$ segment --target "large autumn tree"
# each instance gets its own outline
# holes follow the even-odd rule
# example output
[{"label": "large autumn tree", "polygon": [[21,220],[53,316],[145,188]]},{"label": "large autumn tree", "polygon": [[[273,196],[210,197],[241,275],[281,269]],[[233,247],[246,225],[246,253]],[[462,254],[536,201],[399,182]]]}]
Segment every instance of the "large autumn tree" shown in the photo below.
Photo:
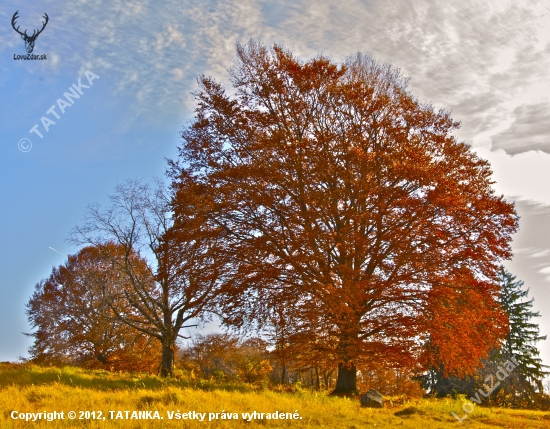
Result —
[{"label": "large autumn tree", "polygon": [[[178,338],[187,338],[182,331],[187,327],[196,326],[197,321],[206,317],[210,311],[214,311],[222,289],[224,275],[231,269],[218,249],[223,249],[219,237],[222,232],[220,228],[211,226],[204,215],[208,212],[208,195],[202,195],[203,190],[191,180],[184,181],[182,175],[178,190],[183,201],[179,203],[177,219],[174,215],[168,190],[159,181],[154,187],[137,180],[129,180],[117,186],[110,205],[104,207],[94,204],[88,207],[86,223],[73,229],[72,240],[77,243],[92,245],[100,251],[104,259],[109,261],[129,286],[122,289],[115,284],[108,285],[104,293],[111,310],[120,322],[156,340],[162,351],[160,370],[162,377],[172,374]],[[123,249],[122,254],[110,252],[110,242]],[[148,271],[141,270],[140,265],[143,260],[147,261]]]},{"label": "large autumn tree", "polygon": [[[292,322],[310,343],[316,334],[334,338],[338,364],[337,393],[356,390],[356,366],[364,361],[376,361],[379,366],[443,360],[447,369],[472,371],[491,346],[505,333],[506,320],[497,302],[499,260],[510,257],[510,237],[517,227],[515,208],[493,192],[489,163],[477,157],[466,143],[458,142],[451,133],[458,127],[447,112],[420,102],[407,90],[407,82],[392,66],[379,64],[368,55],[358,54],[339,64],[321,55],[305,62],[277,44],[272,49],[254,41],[237,47],[237,64],[231,71],[231,91],[210,77],[200,76],[195,120],[183,131],[179,162],[172,165],[209,189],[214,199],[212,217],[227,232],[225,238],[239,269],[235,270],[242,293],[226,305],[226,322],[243,323],[251,318],[265,322],[279,306],[292,310]],[[427,357],[417,346],[430,344]]]},{"label": "large autumn tree", "polygon": [[[34,345],[29,349],[31,360],[36,363],[48,365],[74,365],[92,368],[105,368],[115,370],[154,370],[158,364],[159,354],[152,343],[151,338],[121,322],[114,315],[103,292],[115,285],[120,290],[130,289],[130,286],[111,263],[103,257],[99,249],[91,246],[82,249],[75,255],[69,255],[67,262],[53,269],[51,275],[37,284],[35,290],[27,305],[27,313],[31,326],[36,329],[28,335],[34,338]],[[134,255],[136,268],[147,274],[148,268],[144,261]],[[123,249],[111,243],[105,246],[111,254],[123,255]]]}]

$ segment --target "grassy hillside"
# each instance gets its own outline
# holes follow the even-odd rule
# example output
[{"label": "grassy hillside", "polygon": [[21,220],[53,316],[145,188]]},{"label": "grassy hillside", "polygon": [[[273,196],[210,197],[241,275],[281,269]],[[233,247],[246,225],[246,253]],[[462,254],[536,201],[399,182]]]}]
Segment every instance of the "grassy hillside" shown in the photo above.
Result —
[{"label": "grassy hillside", "polygon": [[[450,414],[454,411],[460,418],[464,415],[462,400],[441,399],[404,400],[400,398],[387,398],[387,407],[381,410],[360,408],[358,399],[330,397],[323,393],[303,391],[283,392],[260,390],[246,384],[223,384],[187,378],[164,380],[156,377],[69,368],[62,369],[0,363],[0,425],[1,429],[20,428],[56,428],[75,427],[98,428],[176,428],[291,427],[362,428],[366,427],[431,429],[452,427],[459,428],[550,428],[550,413],[546,412],[499,409],[476,406],[461,424]],[[52,421],[42,420],[53,416],[54,411],[65,418]],[[35,422],[24,421],[26,412],[31,419],[40,416]],[[74,421],[67,418],[70,411],[77,412]],[[140,416],[150,419],[131,419]],[[12,419],[12,415],[21,419]]]}]

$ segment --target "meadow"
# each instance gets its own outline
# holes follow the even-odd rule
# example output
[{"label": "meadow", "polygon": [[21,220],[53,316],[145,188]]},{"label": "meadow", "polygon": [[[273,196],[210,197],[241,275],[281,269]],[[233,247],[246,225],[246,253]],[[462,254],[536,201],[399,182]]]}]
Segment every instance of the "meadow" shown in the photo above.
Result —
[{"label": "meadow", "polygon": [[[204,380],[181,374],[165,379],[150,375],[87,370],[71,367],[61,368],[46,368],[25,364],[0,363],[0,428],[62,428],[71,427],[94,428],[177,428],[290,427],[303,428],[316,427],[356,429],[367,427],[386,428],[420,428],[425,429],[448,428],[550,428],[550,411],[514,410],[479,406],[470,403],[464,408],[473,410],[460,422],[450,414],[454,411],[461,419],[465,414],[463,407],[466,399],[445,399],[387,397],[384,409],[361,409],[358,398],[333,397],[324,392],[314,392],[296,386],[291,389],[269,388],[240,383],[228,383]],[[59,419],[48,421],[53,415],[55,410]],[[69,419],[70,411],[75,412],[75,419]],[[37,420],[25,421],[26,416]]]}]

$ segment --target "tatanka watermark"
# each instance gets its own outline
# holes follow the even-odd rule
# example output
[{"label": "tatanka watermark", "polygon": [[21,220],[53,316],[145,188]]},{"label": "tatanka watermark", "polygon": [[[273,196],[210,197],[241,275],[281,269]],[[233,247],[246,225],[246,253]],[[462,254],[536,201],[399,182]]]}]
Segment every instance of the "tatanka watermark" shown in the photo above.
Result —
[{"label": "tatanka watermark", "polygon": [[[88,89],[93,85],[93,81],[101,77],[90,71],[86,71],[84,77],[87,79],[88,85],[82,83],[82,77],[79,77],[77,83],[69,87],[69,92],[63,92],[63,98],[58,98],[56,101],[57,107],[54,103],[46,112],[46,115],[51,115],[58,120],[62,118],[56,110],[56,106],[61,114],[65,114],[66,108],[70,107],[74,104],[75,100],[80,98],[84,93],[82,89]],[[45,133],[49,132],[50,126],[57,124],[53,119],[47,116],[42,116],[40,120],[42,127],[39,128],[39,123],[35,124],[29,131],[30,134],[34,133],[43,139]],[[27,138],[22,138],[18,143],[18,147],[21,152],[28,152],[32,147],[32,142]]]}]

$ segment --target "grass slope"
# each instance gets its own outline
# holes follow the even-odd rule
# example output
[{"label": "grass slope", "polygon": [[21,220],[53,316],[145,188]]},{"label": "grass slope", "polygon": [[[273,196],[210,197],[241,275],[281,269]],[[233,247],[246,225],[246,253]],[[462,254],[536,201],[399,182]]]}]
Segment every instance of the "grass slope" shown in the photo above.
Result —
[{"label": "grass slope", "polygon": [[[183,428],[286,427],[301,428],[318,427],[356,429],[368,427],[429,429],[444,428],[550,428],[550,416],[548,412],[512,410],[476,406],[461,424],[450,413],[454,411],[460,417],[464,416],[463,401],[448,399],[435,400],[429,399],[400,401],[388,399],[386,408],[380,410],[360,408],[358,399],[330,397],[325,394],[299,390],[291,393],[260,390],[246,384],[224,384],[187,378],[164,380],[156,377],[83,370],[75,368],[41,368],[36,366],[8,364],[0,364],[0,428],[61,428],[72,427],[95,428]],[[63,412],[64,420],[45,421],[41,419],[33,422],[10,418],[13,411],[24,413]],[[176,419],[176,414],[193,412],[204,413],[204,420]],[[162,417],[158,420],[130,419],[132,411]],[[95,411],[95,419],[78,419],[81,411]],[[274,419],[273,412],[281,412],[297,419]],[[243,419],[243,413],[255,412],[265,415],[248,416],[253,418]],[[77,417],[73,420],[68,419],[68,411],[76,411]]]}]

